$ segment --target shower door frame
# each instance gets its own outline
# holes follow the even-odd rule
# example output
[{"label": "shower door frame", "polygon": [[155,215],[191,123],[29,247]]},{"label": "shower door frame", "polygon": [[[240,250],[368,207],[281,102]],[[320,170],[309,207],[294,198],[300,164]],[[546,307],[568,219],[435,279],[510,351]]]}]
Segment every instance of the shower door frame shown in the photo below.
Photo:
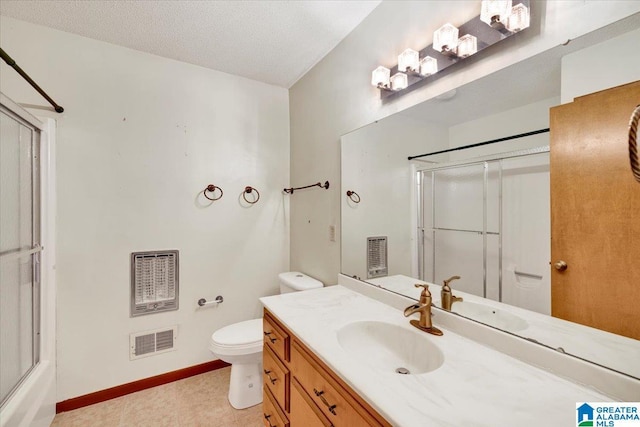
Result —
[{"label": "shower door frame", "polygon": [[[502,275],[503,265],[502,242],[502,160],[549,153],[550,146],[539,147],[456,161],[439,163],[429,162],[429,165],[418,165],[415,170],[417,219],[416,240],[417,244],[418,272],[420,280],[427,281],[425,274],[425,228],[431,229],[433,245],[432,264],[432,275],[430,282],[435,283],[436,252],[435,243],[435,233],[439,229],[435,227],[435,202],[432,203],[431,222],[430,227],[426,226],[424,216],[424,175],[431,172],[431,195],[435,194],[435,172],[477,165],[483,165],[483,231],[472,231],[483,234],[483,297],[487,298],[487,235],[498,235],[498,302],[502,302]],[[498,232],[487,232],[487,197],[489,166],[490,162],[499,164],[498,173]],[[467,231],[471,230],[451,230],[455,231]],[[422,160],[416,159],[414,161],[420,162]]]},{"label": "shower door frame", "polygon": [[0,93],[0,106],[7,115],[30,128],[38,131],[40,135],[39,152],[32,152],[38,157],[39,169],[39,177],[31,185],[39,190],[31,196],[37,199],[36,205],[39,209],[39,215],[36,221],[39,229],[39,245],[28,250],[39,257],[37,277],[39,284],[39,304],[35,313],[33,329],[38,331],[35,337],[34,350],[39,351],[37,361],[22,378],[18,385],[10,394],[0,409],[0,427],[16,425],[28,425],[34,427],[44,427],[50,425],[55,415],[56,401],[56,309],[55,264],[56,251],[55,244],[55,211],[56,191],[55,168],[55,144],[56,122],[51,118],[38,119],[2,93]]}]

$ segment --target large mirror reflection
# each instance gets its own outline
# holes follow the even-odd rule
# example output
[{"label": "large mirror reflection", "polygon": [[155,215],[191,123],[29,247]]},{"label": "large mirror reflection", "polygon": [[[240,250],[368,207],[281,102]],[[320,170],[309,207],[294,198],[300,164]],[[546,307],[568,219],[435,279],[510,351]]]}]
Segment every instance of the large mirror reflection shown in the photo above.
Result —
[{"label": "large mirror reflection", "polygon": [[[640,184],[635,183],[623,152],[602,141],[621,140],[627,131],[628,115],[640,101],[640,81],[570,102],[593,84],[583,65],[597,57],[600,61],[638,49],[640,16],[633,16],[445,94],[342,136],[342,204],[341,215],[342,273],[395,293],[418,299],[417,283],[429,283],[435,306],[628,375],[640,379],[640,262],[640,220]],[[640,66],[631,80],[627,69],[624,83],[640,79]],[[456,298],[448,299],[448,288]]]}]

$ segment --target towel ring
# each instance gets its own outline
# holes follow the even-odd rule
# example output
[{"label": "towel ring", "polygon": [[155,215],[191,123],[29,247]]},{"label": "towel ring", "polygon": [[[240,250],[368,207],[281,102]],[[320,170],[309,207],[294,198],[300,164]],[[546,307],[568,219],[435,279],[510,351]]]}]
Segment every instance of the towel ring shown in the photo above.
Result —
[{"label": "towel ring", "polygon": [[346,193],[347,196],[355,203],[360,203],[361,199],[359,195],[354,191],[348,190]]},{"label": "towel ring", "polygon": [[[212,184],[210,184],[204,189],[203,194],[206,198],[212,201],[215,201],[220,199],[223,195],[223,190],[219,187],[216,186]],[[208,196],[207,195],[207,191],[213,193],[217,190],[221,191],[220,192],[220,196],[212,198]]]},{"label": "towel ring", "polygon": [[[247,186],[242,193],[243,198],[246,202],[250,204],[254,204],[258,202],[260,198],[260,194],[258,190],[257,189],[250,186]],[[246,196],[247,194],[251,194],[254,190],[257,195],[257,197],[252,201],[248,200]]]},{"label": "towel ring", "polygon": [[640,119],[640,104],[634,110],[631,116],[629,124],[629,154],[630,162],[632,173],[636,181],[640,182],[640,161],[638,157],[638,152],[639,148],[637,139],[638,127]]}]

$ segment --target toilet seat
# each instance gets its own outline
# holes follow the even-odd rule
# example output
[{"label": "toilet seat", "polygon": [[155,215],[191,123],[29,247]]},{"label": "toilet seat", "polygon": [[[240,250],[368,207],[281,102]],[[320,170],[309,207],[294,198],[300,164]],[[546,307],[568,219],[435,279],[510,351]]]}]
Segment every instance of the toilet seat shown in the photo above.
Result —
[{"label": "toilet seat", "polygon": [[240,355],[261,352],[263,344],[263,336],[262,318],[245,321],[229,325],[218,330],[212,334],[210,342],[210,349],[213,353],[221,355]]}]

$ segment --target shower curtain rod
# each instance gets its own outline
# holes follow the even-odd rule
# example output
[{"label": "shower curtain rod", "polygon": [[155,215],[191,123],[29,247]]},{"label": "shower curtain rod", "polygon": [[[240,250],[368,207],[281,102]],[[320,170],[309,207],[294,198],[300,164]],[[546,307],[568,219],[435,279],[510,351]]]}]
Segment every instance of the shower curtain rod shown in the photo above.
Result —
[{"label": "shower curtain rod", "polygon": [[422,157],[445,153],[467,149],[491,144],[505,141],[534,135],[548,132],[551,130],[548,128],[538,130],[510,136],[487,141],[469,145],[448,149],[429,153],[413,156],[409,156],[408,160],[416,159]]},{"label": "shower curtain rod", "polygon": [[39,87],[16,63],[1,47],[0,49],[0,57],[21,76],[37,91],[53,106],[56,112],[60,113],[64,112],[64,108],[56,103],[52,98],[48,96],[46,92]]}]

